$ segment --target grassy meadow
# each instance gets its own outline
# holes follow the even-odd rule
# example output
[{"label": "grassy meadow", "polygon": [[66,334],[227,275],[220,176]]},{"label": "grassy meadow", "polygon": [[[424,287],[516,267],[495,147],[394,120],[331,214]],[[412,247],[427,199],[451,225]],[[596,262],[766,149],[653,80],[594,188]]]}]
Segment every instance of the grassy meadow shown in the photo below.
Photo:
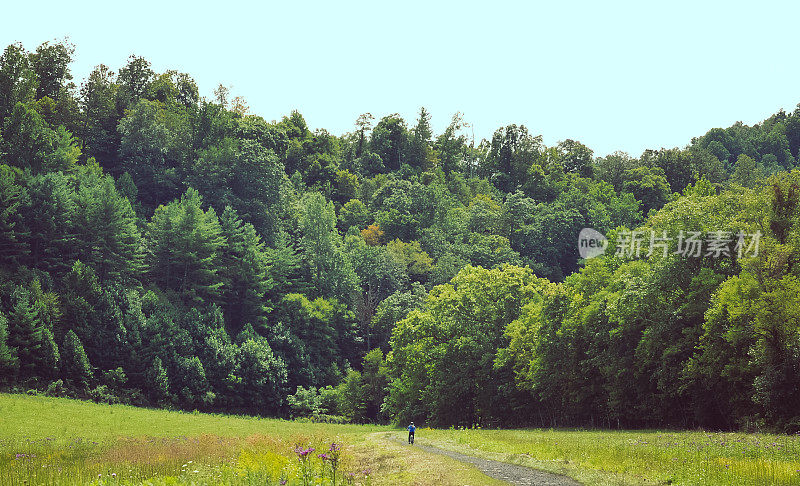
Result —
[{"label": "grassy meadow", "polygon": [[426,430],[419,431],[420,442],[473,455],[520,464],[568,475],[586,484],[601,485],[660,485],[664,484],[707,485],[800,485],[800,437],[765,434],[641,431],[521,430]]},{"label": "grassy meadow", "polygon": [[[319,454],[333,455],[330,444],[342,445],[336,467],[336,484],[380,485],[401,484],[492,484],[474,467],[463,465],[449,458],[422,453],[396,441],[385,440],[388,427],[320,424],[280,420],[151,410],[119,405],[104,405],[66,399],[0,394],[0,486],[31,484],[85,484],[106,485],[129,484],[165,485],[211,484],[278,485],[332,484],[333,462],[319,458]],[[299,456],[309,448],[315,449],[301,461]]]},{"label": "grassy meadow", "polygon": [[[334,468],[337,484],[380,485],[401,484],[484,485],[501,484],[487,479],[476,468],[404,444],[404,433],[389,427],[321,424],[258,418],[151,410],[119,405],[104,405],[66,399],[0,394],[0,486],[29,484],[162,485],[207,484],[280,485],[332,484]],[[416,441],[477,456],[526,465],[570,476],[588,485],[653,485],[660,484],[713,485],[800,485],[800,437],[779,435],[728,433],[634,431],[522,430],[443,430],[419,428]]]}]

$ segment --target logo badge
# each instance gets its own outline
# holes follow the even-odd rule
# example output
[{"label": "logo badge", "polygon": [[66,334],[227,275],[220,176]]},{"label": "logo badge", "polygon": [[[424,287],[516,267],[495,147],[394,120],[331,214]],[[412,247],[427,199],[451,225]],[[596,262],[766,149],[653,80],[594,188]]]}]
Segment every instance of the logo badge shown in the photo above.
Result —
[{"label": "logo badge", "polygon": [[592,228],[583,228],[580,232],[578,238],[578,249],[580,257],[584,259],[590,259],[601,255],[605,252],[608,245],[607,238],[600,232]]}]

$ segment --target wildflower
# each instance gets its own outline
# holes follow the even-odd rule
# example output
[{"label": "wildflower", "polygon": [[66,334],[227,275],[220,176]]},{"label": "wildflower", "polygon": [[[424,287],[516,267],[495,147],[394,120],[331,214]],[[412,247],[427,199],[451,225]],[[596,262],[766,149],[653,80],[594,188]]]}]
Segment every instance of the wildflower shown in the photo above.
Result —
[{"label": "wildflower", "polygon": [[336,476],[338,471],[339,465],[339,461],[341,453],[341,445],[334,442],[330,446],[327,454],[324,453],[318,456],[324,461],[329,461],[330,465],[331,476],[332,482],[335,486],[336,482]]},{"label": "wildflower", "polygon": [[304,460],[305,460],[308,455],[315,451],[315,449],[310,447],[306,449],[303,448],[299,446],[297,446],[294,451],[298,456],[299,459]]},{"label": "wildflower", "polygon": [[113,473],[111,474],[112,478],[116,478],[117,474],[115,473]]},{"label": "wildflower", "polygon": [[294,449],[300,463],[302,482],[304,486],[309,486],[311,483],[313,474],[311,464],[309,460],[310,454],[316,450],[312,447],[304,448],[298,445]]}]

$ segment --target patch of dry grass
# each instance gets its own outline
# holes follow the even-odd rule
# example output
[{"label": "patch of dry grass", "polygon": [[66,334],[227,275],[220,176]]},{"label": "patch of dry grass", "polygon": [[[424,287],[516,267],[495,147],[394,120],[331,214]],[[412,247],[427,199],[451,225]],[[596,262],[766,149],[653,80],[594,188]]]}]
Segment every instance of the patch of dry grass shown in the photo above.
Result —
[{"label": "patch of dry grass", "polygon": [[375,473],[374,485],[432,485],[453,486],[476,485],[499,486],[507,483],[489,478],[472,465],[463,463],[446,456],[427,453],[418,448],[393,439],[389,433],[375,433],[370,435],[355,454],[358,459],[373,466]]}]

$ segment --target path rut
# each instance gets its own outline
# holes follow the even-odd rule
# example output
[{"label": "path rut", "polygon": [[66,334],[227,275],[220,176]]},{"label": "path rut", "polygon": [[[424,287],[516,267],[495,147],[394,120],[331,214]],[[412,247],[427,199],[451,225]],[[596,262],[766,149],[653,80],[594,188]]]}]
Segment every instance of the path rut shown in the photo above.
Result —
[{"label": "path rut", "polygon": [[481,472],[490,477],[504,481],[516,486],[582,486],[580,483],[568,477],[523,466],[509,463],[476,457],[432,446],[415,443],[412,447],[420,448],[426,452],[448,456],[458,461],[475,465]]}]

